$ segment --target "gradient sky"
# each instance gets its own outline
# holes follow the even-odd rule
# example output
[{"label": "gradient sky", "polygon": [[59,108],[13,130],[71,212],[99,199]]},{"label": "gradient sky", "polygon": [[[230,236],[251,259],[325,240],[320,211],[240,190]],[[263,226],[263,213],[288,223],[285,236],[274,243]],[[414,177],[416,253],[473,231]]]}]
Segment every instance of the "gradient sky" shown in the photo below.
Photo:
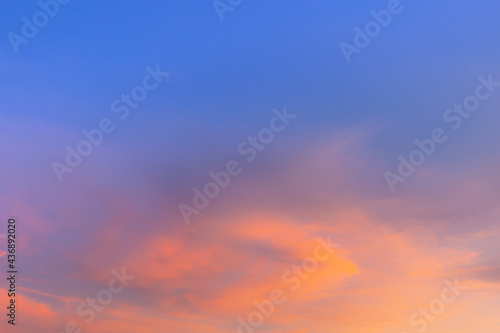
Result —
[{"label": "gradient sky", "polygon": [[[200,333],[237,332],[237,317],[246,317],[275,289],[289,290],[281,275],[314,253],[318,237],[330,237],[338,246],[331,257],[319,265],[255,332],[272,333],[411,333],[420,331],[408,318],[440,297],[446,281],[457,281],[468,288],[425,328],[428,333],[496,333],[500,331],[500,225],[499,130],[500,90],[495,92],[454,132],[443,120],[443,112],[473,94],[480,76],[500,81],[500,3],[496,1],[401,1],[402,11],[348,64],[338,44],[353,43],[355,29],[372,20],[370,12],[387,8],[388,1],[244,1],[220,20],[210,0],[93,1],[71,0],[16,54],[7,36],[11,32],[21,34],[23,19],[41,10],[37,1],[0,1],[0,90],[1,188],[0,268],[6,272],[6,220],[13,215],[18,221],[19,306],[17,328],[6,324],[3,311],[1,329],[18,333],[61,332],[70,320],[89,333]],[[389,190],[383,172],[397,170],[399,154],[407,157],[416,147],[413,140],[425,140],[436,127],[447,128],[448,139],[394,193]],[[192,204],[193,188],[201,188],[210,181],[209,172],[223,170],[230,159],[240,161],[243,171],[187,225],[178,210],[179,203]],[[75,147],[84,137],[80,131],[95,129],[103,118],[113,119],[116,129],[60,183],[52,168],[53,161],[64,162],[67,146]],[[123,268],[136,278],[90,323],[76,313],[77,306],[107,286],[113,271]],[[249,164],[238,152],[238,145],[268,125],[276,110],[284,110],[298,116]],[[111,109],[112,102],[141,83],[150,66],[171,74],[122,122]],[[5,282],[0,284],[0,307],[7,303]]]}]

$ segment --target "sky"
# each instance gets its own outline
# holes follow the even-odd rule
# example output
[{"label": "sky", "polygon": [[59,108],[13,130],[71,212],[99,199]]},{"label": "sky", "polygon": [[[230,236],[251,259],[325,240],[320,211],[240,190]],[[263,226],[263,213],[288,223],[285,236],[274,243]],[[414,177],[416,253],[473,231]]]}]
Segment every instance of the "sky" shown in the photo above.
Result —
[{"label": "sky", "polygon": [[58,0],[0,1],[0,213],[0,270],[8,278],[8,218],[16,220],[16,324],[8,323],[9,281],[0,282],[1,332],[218,333],[366,333],[497,333],[500,329],[499,179],[500,40],[497,1],[292,1],[234,0],[106,1]]}]

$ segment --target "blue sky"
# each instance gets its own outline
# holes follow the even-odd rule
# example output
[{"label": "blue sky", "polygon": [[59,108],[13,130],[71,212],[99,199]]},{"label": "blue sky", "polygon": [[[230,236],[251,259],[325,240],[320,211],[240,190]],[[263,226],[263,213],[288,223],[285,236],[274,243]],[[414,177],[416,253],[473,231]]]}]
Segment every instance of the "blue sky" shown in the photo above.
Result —
[{"label": "blue sky", "polygon": [[[370,12],[386,9],[389,1],[244,1],[220,19],[211,1],[173,0],[129,1],[70,1],[15,54],[7,34],[21,34],[23,16],[30,18],[41,9],[37,1],[2,0],[0,4],[0,134],[4,163],[2,167],[1,209],[30,223],[30,231],[26,230],[25,287],[39,292],[28,295],[31,302],[51,315],[39,325],[55,330],[75,311],[55,296],[82,299],[103,283],[111,266],[122,263],[150,273],[123,298],[125,304],[147,308],[185,311],[181,304],[192,301],[192,315],[207,326],[168,326],[182,331],[210,333],[232,326],[223,320],[236,314],[225,304],[235,299],[218,300],[211,293],[215,290],[225,295],[246,290],[244,286],[234,287],[227,278],[250,272],[253,266],[241,268],[227,252],[255,261],[255,267],[273,271],[266,259],[282,263],[297,257],[293,241],[327,230],[345,238],[346,253],[341,251],[343,276],[354,279],[328,290],[352,300],[348,283],[359,283],[369,295],[380,287],[386,295],[393,294],[371,269],[385,267],[384,252],[392,252],[372,234],[404,252],[422,254],[422,263],[436,253],[435,271],[422,273],[418,264],[410,270],[423,280],[424,295],[430,297],[437,286],[425,283],[461,273],[477,291],[487,287],[474,278],[488,275],[497,268],[498,252],[490,246],[499,235],[491,229],[498,217],[498,129],[500,98],[496,92],[435,152],[394,194],[389,191],[383,175],[386,170],[397,170],[399,154],[406,156],[415,148],[414,140],[427,138],[435,127],[446,127],[443,112],[473,93],[482,75],[500,81],[500,4],[496,1],[401,1],[402,11],[348,64],[339,46],[343,42],[353,44],[355,26],[363,28],[372,18]],[[298,117],[259,156],[205,212],[194,226],[185,228],[176,205],[192,200],[193,188],[205,184],[209,172],[222,169],[229,160],[238,158],[237,145],[269,124],[274,108],[285,108]],[[104,117],[115,120],[116,129],[60,184],[50,163],[64,160],[67,145],[75,147],[82,138],[81,130],[95,128]],[[151,91],[127,119],[120,122],[111,109],[111,102],[141,83],[149,68],[158,66],[171,77]],[[221,257],[232,267],[220,267],[227,285],[221,287],[216,280],[183,262],[183,252],[191,261],[217,262]],[[342,310],[323,298],[317,313],[331,305],[346,318],[340,322],[320,321],[313,332],[325,332],[323,325],[338,325],[339,332],[358,333],[348,322],[358,322],[355,309]],[[387,315],[378,311],[374,319],[365,308],[356,310],[367,316],[373,332],[385,332],[378,319]],[[286,227],[291,242],[283,245],[265,226]],[[165,262],[181,272],[174,277],[156,269],[157,262]],[[245,228],[254,217],[258,229],[271,240],[264,246],[257,232]],[[394,268],[393,278],[404,275],[398,294],[415,278]],[[407,273],[404,259],[388,256],[387,260]],[[308,306],[305,295],[294,309],[303,315]],[[420,301],[414,294],[403,306],[407,311]],[[198,289],[199,276],[209,279],[207,289]],[[146,268],[133,252],[146,252]],[[255,246],[259,251],[248,256],[242,248]],[[305,333],[310,322],[306,319],[296,328]],[[457,328],[445,321],[443,333]],[[376,252],[373,267],[368,262],[372,251]],[[159,332],[164,323],[150,328],[150,332]],[[339,217],[338,230],[329,223]],[[348,219],[360,222],[351,230]],[[190,287],[200,295],[190,299]],[[163,320],[161,313],[153,313],[154,320]],[[230,228],[231,221],[246,234]],[[372,277],[380,283],[364,285]],[[303,221],[315,221],[308,230]],[[497,304],[489,298],[481,304]],[[120,304],[118,313],[128,313]],[[300,245],[300,256],[308,254]],[[261,290],[255,284],[249,290]]]}]

